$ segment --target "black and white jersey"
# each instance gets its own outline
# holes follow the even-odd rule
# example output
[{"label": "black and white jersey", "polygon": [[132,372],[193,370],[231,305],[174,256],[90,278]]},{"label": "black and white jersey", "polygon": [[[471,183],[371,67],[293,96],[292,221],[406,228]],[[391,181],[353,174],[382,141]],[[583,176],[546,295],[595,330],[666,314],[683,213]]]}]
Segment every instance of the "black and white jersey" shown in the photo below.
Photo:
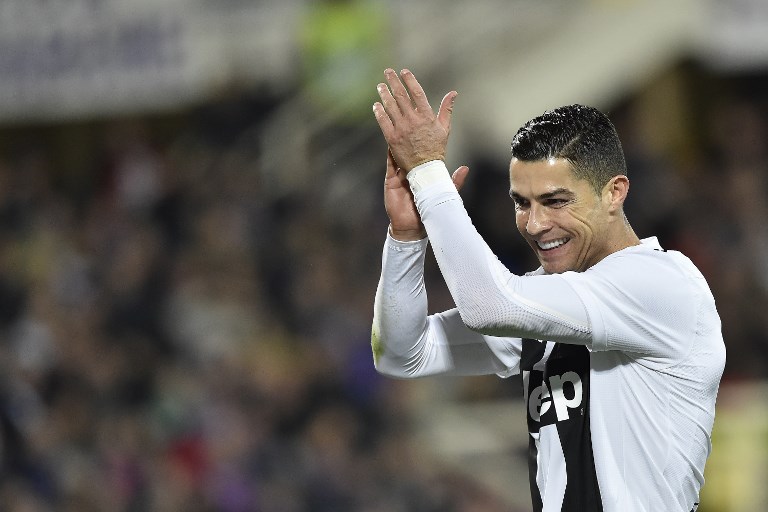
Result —
[{"label": "black and white jersey", "polygon": [[[527,420],[529,436],[529,476],[534,512],[542,510],[544,501],[562,504],[557,510],[578,511],[603,511],[592,447],[589,414],[589,384],[590,370],[589,351],[583,346],[523,339],[520,367],[526,404]],[[547,465],[547,471],[539,471],[540,465]]]},{"label": "black and white jersey", "polygon": [[689,512],[697,507],[714,418],[715,401],[726,358],[719,317],[708,284],[690,260],[676,251],[664,251],[654,237],[610,255],[586,271],[544,276],[540,271],[524,276],[513,275],[496,258],[472,225],[443,163],[433,161],[410,172],[408,178],[437,259],[458,309],[428,316],[422,268],[428,241],[402,243],[387,237],[374,310],[372,343],[377,370],[400,378],[437,374],[469,375],[495,373],[503,377],[520,375],[524,387],[529,435],[529,467],[534,510],[545,512],[604,512],[665,511]]}]

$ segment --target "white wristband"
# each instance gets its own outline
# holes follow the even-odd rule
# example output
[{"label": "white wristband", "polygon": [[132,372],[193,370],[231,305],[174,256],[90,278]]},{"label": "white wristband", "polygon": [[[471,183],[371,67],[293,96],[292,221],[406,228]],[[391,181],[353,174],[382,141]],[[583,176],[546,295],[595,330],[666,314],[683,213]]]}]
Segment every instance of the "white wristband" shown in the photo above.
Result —
[{"label": "white wristband", "polygon": [[445,164],[442,160],[433,160],[414,167],[407,176],[412,192],[415,194],[431,185],[445,181],[452,181]]}]

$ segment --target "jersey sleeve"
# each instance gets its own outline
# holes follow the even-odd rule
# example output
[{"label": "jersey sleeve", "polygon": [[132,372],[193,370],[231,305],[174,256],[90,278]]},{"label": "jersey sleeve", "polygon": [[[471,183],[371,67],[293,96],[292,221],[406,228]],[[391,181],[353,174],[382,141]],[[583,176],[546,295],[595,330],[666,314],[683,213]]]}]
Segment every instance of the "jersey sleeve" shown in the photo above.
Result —
[{"label": "jersey sleeve", "polygon": [[489,335],[525,338],[591,345],[591,328],[585,308],[577,293],[560,275],[537,275],[519,276],[512,273],[499,261],[474,227],[442,161],[432,161],[417,167],[409,173],[408,177],[421,218],[425,226],[442,274],[464,322],[470,329]]},{"label": "jersey sleeve", "polygon": [[456,309],[428,316],[427,297],[423,273],[427,239],[416,242],[399,242],[388,235],[383,252],[381,277],[376,292],[371,340],[375,366],[380,373],[399,378],[410,378],[436,374],[467,375],[497,374],[503,377],[518,374],[522,341],[518,339],[484,335],[467,328]]},{"label": "jersey sleeve", "polygon": [[[678,356],[685,342],[674,326],[685,323],[668,323],[668,317],[676,311],[674,307],[659,317],[657,332],[649,333],[648,325],[653,323],[653,301],[659,302],[659,297],[652,292],[654,284],[646,277],[655,270],[631,267],[630,273],[619,256],[613,254],[584,273],[568,272],[563,274],[520,276],[513,274],[501,264],[474,227],[442,161],[433,161],[415,168],[408,176],[420,215],[425,226],[439,266],[464,322],[469,328],[488,335],[527,338],[585,345],[592,351],[619,350],[636,353],[640,357],[657,357],[667,362]],[[674,302],[684,296],[685,291],[665,295],[665,302]],[[675,272],[671,270],[659,276],[658,280],[671,279]],[[665,343],[659,345],[658,340],[666,336]],[[615,283],[623,279],[621,287]]]}]

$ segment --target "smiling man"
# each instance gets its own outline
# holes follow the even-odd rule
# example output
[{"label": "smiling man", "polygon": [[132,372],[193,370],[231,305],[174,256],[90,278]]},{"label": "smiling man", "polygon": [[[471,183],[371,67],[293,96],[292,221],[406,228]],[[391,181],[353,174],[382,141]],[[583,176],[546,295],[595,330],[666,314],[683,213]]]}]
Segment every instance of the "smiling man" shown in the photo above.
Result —
[{"label": "smiling man", "polygon": [[607,117],[595,109],[577,105],[556,109],[532,120],[519,130],[512,142],[512,159],[510,167],[510,195],[515,202],[518,229],[532,247],[545,271],[550,274],[561,273],[570,270],[582,272],[614,252],[640,243],[623,213],[623,206],[629,187],[624,156],[617,134]]},{"label": "smiling man", "polygon": [[[378,88],[381,101],[374,104],[374,115],[389,145],[384,195],[390,223],[374,307],[372,342],[375,366],[381,373],[404,379],[436,374],[522,376],[529,434],[529,476],[534,510],[548,512],[695,511],[710,445],[717,392],[726,357],[720,322],[708,284],[689,259],[678,252],[663,250],[655,238],[639,240],[624,215],[623,205],[630,187],[620,140],[608,118],[596,109],[573,104],[545,113],[522,126],[513,139],[509,192],[515,203],[516,226],[538,257],[541,268],[519,277],[502,265],[473,226],[457,191],[469,171],[462,166],[450,177],[444,162],[455,92],[446,94],[435,116],[419,83],[407,69],[399,76],[390,68]],[[458,308],[429,316],[422,268],[429,242]]]}]

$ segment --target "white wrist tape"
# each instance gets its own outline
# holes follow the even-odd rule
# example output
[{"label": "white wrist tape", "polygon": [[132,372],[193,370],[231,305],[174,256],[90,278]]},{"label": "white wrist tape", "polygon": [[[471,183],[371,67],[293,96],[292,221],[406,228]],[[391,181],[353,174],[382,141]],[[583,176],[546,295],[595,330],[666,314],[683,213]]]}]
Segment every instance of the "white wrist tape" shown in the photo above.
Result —
[{"label": "white wrist tape", "polygon": [[433,160],[420,165],[412,169],[407,176],[412,192],[415,194],[431,185],[446,181],[452,181],[445,164],[442,160]]}]

